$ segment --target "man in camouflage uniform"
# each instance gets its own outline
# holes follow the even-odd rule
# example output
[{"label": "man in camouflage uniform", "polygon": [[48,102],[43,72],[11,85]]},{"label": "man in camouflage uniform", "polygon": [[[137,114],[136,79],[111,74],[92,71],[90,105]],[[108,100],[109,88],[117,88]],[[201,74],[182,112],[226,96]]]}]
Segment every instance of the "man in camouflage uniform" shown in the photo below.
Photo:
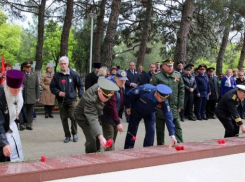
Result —
[{"label": "man in camouflage uniform", "polygon": [[[175,125],[175,132],[178,143],[183,143],[182,132],[182,130],[180,124],[179,111],[180,113],[184,106],[184,84],[180,73],[174,71],[173,66],[174,63],[171,58],[169,58],[163,62],[162,68],[161,72],[152,76],[152,80],[151,81],[153,85],[164,84],[170,87],[173,91],[168,100],[173,114],[173,122]],[[156,121],[157,141],[157,145],[164,145],[164,140],[165,122],[164,118],[161,112],[156,112]]]}]

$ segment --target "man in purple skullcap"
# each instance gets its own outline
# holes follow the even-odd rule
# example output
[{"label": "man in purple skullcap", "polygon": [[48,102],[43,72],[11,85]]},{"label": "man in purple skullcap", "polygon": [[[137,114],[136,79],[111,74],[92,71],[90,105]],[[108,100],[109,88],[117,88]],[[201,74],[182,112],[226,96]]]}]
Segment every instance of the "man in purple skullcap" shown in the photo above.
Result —
[{"label": "man in purple skullcap", "polygon": [[0,87],[0,162],[4,162],[8,161],[15,162],[24,160],[20,138],[16,122],[18,122],[20,113],[23,105],[23,99],[21,90],[24,77],[24,73],[20,71],[16,70],[9,70],[6,74],[6,81],[2,87]]}]

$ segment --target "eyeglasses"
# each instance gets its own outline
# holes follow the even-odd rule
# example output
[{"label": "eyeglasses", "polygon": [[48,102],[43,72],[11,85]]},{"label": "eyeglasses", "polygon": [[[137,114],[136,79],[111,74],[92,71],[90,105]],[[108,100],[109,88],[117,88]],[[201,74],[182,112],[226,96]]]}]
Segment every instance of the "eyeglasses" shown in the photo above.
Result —
[{"label": "eyeglasses", "polygon": [[243,75],[238,75],[241,76],[245,76]]},{"label": "eyeglasses", "polygon": [[112,97],[114,93],[111,93],[107,94],[101,89],[103,96],[109,99],[110,98]]}]

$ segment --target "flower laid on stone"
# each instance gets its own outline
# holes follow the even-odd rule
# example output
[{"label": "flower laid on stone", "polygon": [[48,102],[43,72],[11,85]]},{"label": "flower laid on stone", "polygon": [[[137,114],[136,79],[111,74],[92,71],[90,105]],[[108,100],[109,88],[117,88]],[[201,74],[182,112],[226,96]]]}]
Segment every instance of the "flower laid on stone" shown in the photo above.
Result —
[{"label": "flower laid on stone", "polygon": [[225,144],[227,142],[223,139],[219,139],[217,140],[218,144]]},{"label": "flower laid on stone", "polygon": [[41,156],[41,157],[40,161],[43,162],[47,161],[46,160],[46,156]]},{"label": "flower laid on stone", "polygon": [[132,136],[132,140],[136,141],[136,136],[132,135],[129,131],[128,134],[130,134]]},{"label": "flower laid on stone", "polygon": [[172,145],[172,147],[174,147],[177,151],[184,150],[185,150],[184,146]]}]

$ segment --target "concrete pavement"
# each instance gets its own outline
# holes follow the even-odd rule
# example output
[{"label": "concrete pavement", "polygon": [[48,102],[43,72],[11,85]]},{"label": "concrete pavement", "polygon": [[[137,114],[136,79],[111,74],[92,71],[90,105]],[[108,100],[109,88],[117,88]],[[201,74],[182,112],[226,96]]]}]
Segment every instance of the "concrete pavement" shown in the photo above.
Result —
[{"label": "concrete pavement", "polygon": [[[20,131],[21,139],[24,152],[25,160],[39,159],[41,155],[45,155],[47,157],[72,155],[85,153],[84,145],[85,141],[85,138],[81,128],[78,125],[78,134],[79,140],[75,143],[72,141],[68,144],[63,143],[64,138],[64,134],[59,114],[54,114],[54,118],[45,119],[43,115],[37,115],[37,119],[33,122],[33,131],[28,130]],[[185,120],[185,122],[181,122],[183,132],[184,142],[195,141],[202,141],[206,139],[223,138],[224,134],[224,129],[221,123],[216,119],[211,119],[209,120],[197,121],[193,121]],[[116,150],[123,150],[126,133],[127,128],[127,124],[124,118],[122,121],[124,128],[124,132],[118,135],[116,143]],[[135,147],[139,148],[143,146],[143,141],[145,133],[144,123],[141,121],[139,128]],[[166,136],[166,144],[169,145],[170,143],[170,137]],[[167,130],[165,134],[168,134]]]}]

